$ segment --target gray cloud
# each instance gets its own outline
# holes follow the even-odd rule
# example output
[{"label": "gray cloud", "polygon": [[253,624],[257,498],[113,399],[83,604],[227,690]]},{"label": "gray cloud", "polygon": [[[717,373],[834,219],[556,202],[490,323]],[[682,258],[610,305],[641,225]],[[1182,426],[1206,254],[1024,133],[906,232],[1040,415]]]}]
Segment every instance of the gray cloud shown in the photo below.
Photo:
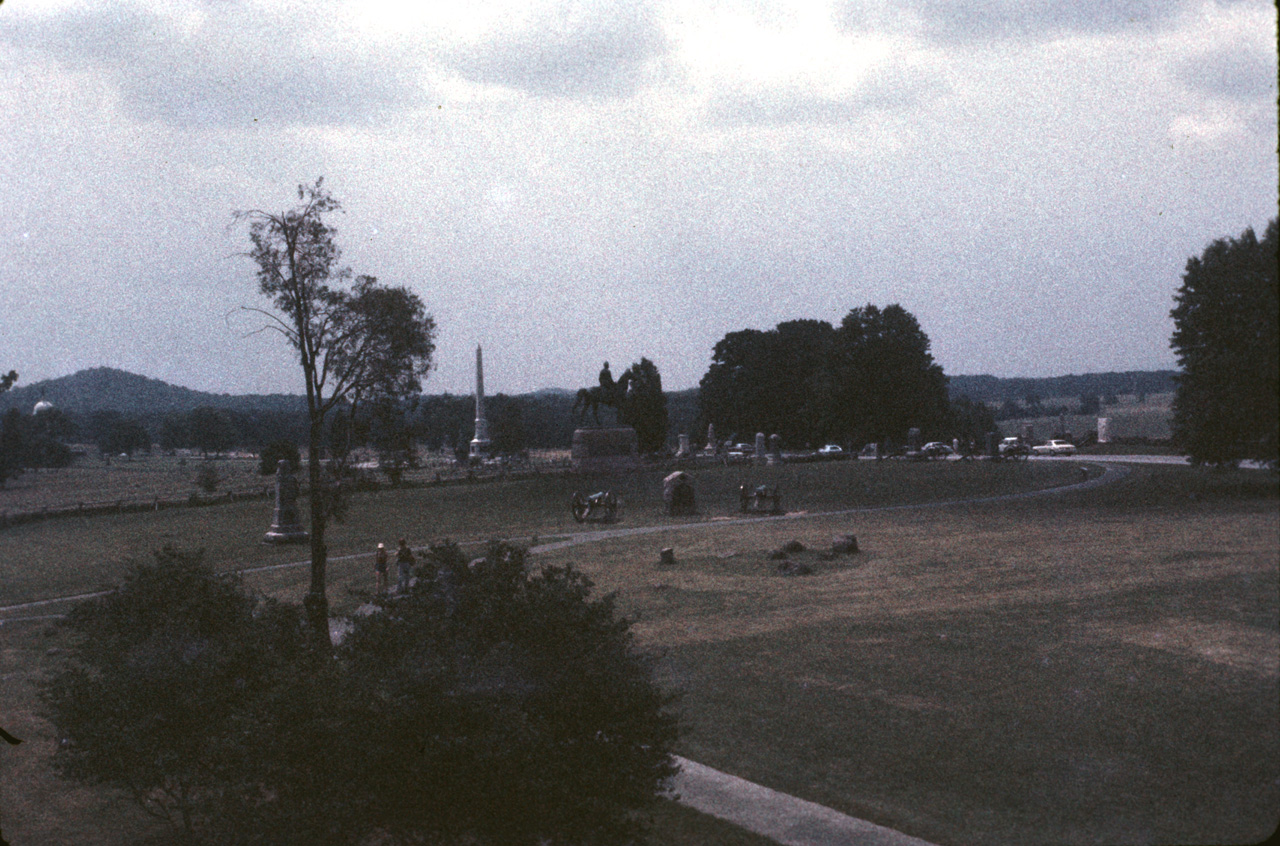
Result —
[{"label": "gray cloud", "polygon": [[202,21],[190,28],[149,9],[126,3],[104,7],[91,7],[0,26],[0,41],[35,55],[43,55],[72,70],[102,76],[119,91],[121,111],[135,120],[160,122],[181,127],[208,127],[260,125],[338,125],[369,122],[424,99],[414,58],[392,52],[345,49],[339,39],[319,28],[323,18],[269,13],[237,3],[207,4]]},{"label": "gray cloud", "polygon": [[498,85],[544,96],[629,96],[639,89],[653,73],[658,60],[667,52],[667,44],[659,23],[643,3],[627,4],[585,10],[560,8],[525,27],[492,34],[481,43],[453,53],[445,59],[455,70],[472,81]]},{"label": "gray cloud", "polygon": [[[890,26],[903,27],[914,23],[932,40],[945,43],[964,43],[998,41],[1042,41],[1075,34],[1103,34],[1136,29],[1162,28],[1172,23],[1188,5],[1188,0],[911,0],[891,10],[873,0],[849,0],[842,11],[841,22],[846,29],[856,31]],[[1232,4],[1242,0],[1224,0]]]},{"label": "gray cloud", "polygon": [[911,109],[946,93],[947,87],[939,80],[909,74],[902,71],[890,71],[872,76],[851,93],[840,97],[829,97],[810,91],[786,87],[752,91],[739,90],[716,95],[706,105],[706,116],[714,124],[734,126],[806,124],[834,124],[852,121],[869,112],[881,110],[896,111]]},{"label": "gray cloud", "polygon": [[1202,57],[1186,60],[1178,67],[1177,78],[1192,91],[1218,97],[1236,100],[1252,100],[1260,98],[1274,100],[1277,82],[1277,67],[1275,54],[1269,56],[1255,50],[1224,49]]}]

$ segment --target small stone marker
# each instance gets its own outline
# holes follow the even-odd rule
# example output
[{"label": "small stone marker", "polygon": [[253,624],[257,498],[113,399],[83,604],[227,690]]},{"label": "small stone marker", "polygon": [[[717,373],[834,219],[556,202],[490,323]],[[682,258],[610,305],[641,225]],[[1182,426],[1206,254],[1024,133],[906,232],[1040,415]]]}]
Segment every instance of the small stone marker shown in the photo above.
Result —
[{"label": "small stone marker", "polygon": [[673,548],[662,548],[660,555],[660,565],[667,566],[673,566],[676,562]]},{"label": "small stone marker", "polygon": [[916,451],[920,449],[922,445],[921,432],[919,428],[913,427],[908,430],[907,444],[909,450]]},{"label": "small stone marker", "polygon": [[664,478],[663,487],[663,496],[669,516],[688,516],[696,514],[696,501],[692,479],[689,474],[682,471],[676,471]]},{"label": "small stone marker", "polygon": [[849,534],[836,537],[833,541],[832,546],[832,554],[843,555],[859,554],[859,549],[857,539],[855,535]]}]

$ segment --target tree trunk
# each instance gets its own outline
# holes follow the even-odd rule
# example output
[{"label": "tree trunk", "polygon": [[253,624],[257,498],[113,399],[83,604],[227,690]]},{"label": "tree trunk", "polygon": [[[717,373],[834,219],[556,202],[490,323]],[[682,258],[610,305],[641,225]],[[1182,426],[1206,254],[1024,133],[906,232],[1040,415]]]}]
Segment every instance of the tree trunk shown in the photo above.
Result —
[{"label": "tree trunk", "polygon": [[309,591],[304,600],[304,609],[307,620],[318,642],[327,648],[330,644],[326,582],[327,548],[325,544],[325,534],[327,519],[327,501],[320,457],[322,446],[322,422],[313,419],[309,434],[309,459],[308,463],[309,483],[311,574]]}]

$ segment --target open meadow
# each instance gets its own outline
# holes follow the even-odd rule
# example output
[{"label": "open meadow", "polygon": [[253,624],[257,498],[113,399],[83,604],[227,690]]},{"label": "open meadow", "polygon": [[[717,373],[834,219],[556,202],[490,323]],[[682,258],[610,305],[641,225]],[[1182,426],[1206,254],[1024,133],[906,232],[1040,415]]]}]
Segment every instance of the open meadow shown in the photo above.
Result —
[{"label": "open meadow", "polygon": [[[534,555],[536,564],[573,564],[618,599],[642,645],[661,651],[661,681],[679,694],[685,729],[679,752],[688,758],[935,843],[1244,843],[1262,840],[1280,821],[1280,498],[1271,472],[1137,466],[1121,480],[1093,489],[995,501],[988,498],[1079,482],[1081,464],[1056,462],[846,462],[761,468],[713,467],[694,469],[700,515],[679,519],[664,517],[658,469],[619,479],[547,475],[514,481],[386,490],[356,496],[348,520],[331,531],[331,601],[340,612],[362,603],[373,586],[369,550],[402,534],[417,546],[446,537],[476,544],[498,536],[555,547]],[[49,520],[0,530],[0,606],[51,598],[110,585],[134,559],[165,543],[202,548],[219,569],[259,567],[305,560],[306,547],[269,548],[258,542],[270,518],[269,504],[259,500],[192,509]],[[0,812],[12,842],[129,843],[156,831],[119,796],[58,782],[48,769],[52,729],[39,717],[33,684],[59,660],[61,634],[46,621],[12,618],[57,613],[54,605],[0,613],[0,711],[6,728],[30,742],[0,752]],[[760,843],[754,835],[674,804],[659,812],[654,843]],[[568,515],[570,494],[609,488],[622,496],[622,518],[616,527],[579,526]],[[737,520],[738,484],[779,484],[790,519]],[[305,586],[305,567],[283,567],[246,576],[259,589],[296,602]],[[808,576],[781,576],[774,552],[791,540],[805,548],[786,557],[813,570]],[[862,552],[849,558],[825,556],[835,535],[856,534]],[[652,533],[591,538],[594,528],[643,528]],[[664,546],[676,550],[673,567],[658,564]]]}]

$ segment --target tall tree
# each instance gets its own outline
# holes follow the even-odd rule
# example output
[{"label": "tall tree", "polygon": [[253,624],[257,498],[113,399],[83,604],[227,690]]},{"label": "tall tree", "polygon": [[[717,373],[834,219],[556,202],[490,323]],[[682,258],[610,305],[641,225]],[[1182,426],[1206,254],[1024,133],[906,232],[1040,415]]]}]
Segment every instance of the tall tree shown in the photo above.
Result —
[{"label": "tall tree", "polygon": [[745,439],[757,432],[780,434],[786,444],[815,444],[832,437],[861,441],[904,438],[910,426],[938,432],[945,427],[948,417],[946,378],[929,353],[929,340],[914,317],[897,304],[882,309],[872,305],[851,310],[838,329],[816,319],[786,322],[769,331],[747,330],[728,334],[714,348],[712,365],[700,383],[701,413],[724,434],[735,433]]},{"label": "tall tree", "polygon": [[327,417],[341,406],[353,416],[363,399],[406,396],[419,392],[433,360],[435,325],[419,297],[404,287],[381,286],[373,276],[352,277],[351,270],[339,265],[340,251],[327,217],[340,210],[340,204],[324,187],[320,178],[312,186],[298,186],[298,205],[279,213],[254,210],[238,212],[236,218],[249,221],[250,257],[255,261],[260,292],[270,299],[275,311],[248,309],[271,318],[270,327],[280,332],[296,350],[304,379],[308,416],[311,570],[310,588],[304,603],[308,619],[317,637],[328,638],[325,532],[334,495],[327,491],[320,461]]},{"label": "tall tree", "polygon": [[237,439],[237,433],[230,417],[226,412],[215,408],[204,406],[191,411],[187,418],[187,428],[192,443],[207,457],[209,453],[219,454],[231,448]]},{"label": "tall tree", "polygon": [[949,407],[945,376],[929,352],[930,341],[913,315],[895,303],[882,309],[870,304],[850,311],[839,328],[836,345],[839,352],[840,416],[845,435],[855,441],[876,441],[905,438],[908,429],[915,427],[937,434],[948,418]]},{"label": "tall tree", "polygon": [[524,404],[521,399],[500,393],[487,400],[486,413],[490,423],[491,451],[498,455],[514,456],[524,452],[527,447],[527,438],[523,415]]},{"label": "tall tree", "polygon": [[[10,409],[0,424],[0,487],[2,487],[7,479],[20,471],[21,467],[20,456],[22,445],[17,409]],[[0,375],[0,395],[9,390],[19,377],[16,371],[11,370],[6,374]]]},{"label": "tall tree", "polygon": [[658,369],[649,359],[642,357],[638,363],[633,364],[629,371],[631,375],[626,396],[623,400],[620,418],[636,429],[639,450],[643,454],[653,454],[661,451],[666,444],[668,428],[667,404]]},{"label": "tall tree", "polygon": [[1273,217],[1260,243],[1251,227],[1237,239],[1216,239],[1200,257],[1189,258],[1171,315],[1176,325],[1171,341],[1181,367],[1174,405],[1174,438],[1194,463],[1229,464],[1245,458],[1276,462],[1280,427],[1280,345],[1277,252],[1280,247],[1280,223]]}]

